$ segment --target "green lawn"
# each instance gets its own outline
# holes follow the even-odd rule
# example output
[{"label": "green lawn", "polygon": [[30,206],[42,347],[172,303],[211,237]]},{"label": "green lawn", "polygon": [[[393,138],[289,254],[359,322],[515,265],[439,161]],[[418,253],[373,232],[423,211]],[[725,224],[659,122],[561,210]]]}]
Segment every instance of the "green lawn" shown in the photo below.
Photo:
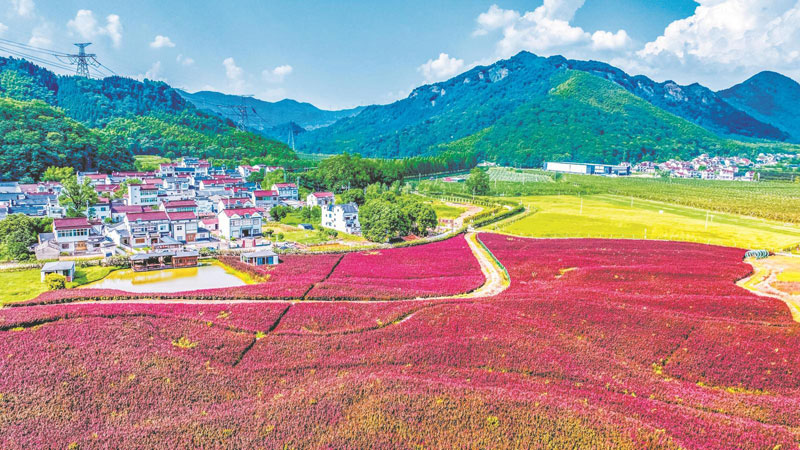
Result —
[{"label": "green lawn", "polygon": [[431,205],[436,213],[438,219],[455,219],[468,210],[468,207],[464,206],[453,206],[449,205],[437,200],[431,201]]},{"label": "green lawn", "polygon": [[337,231],[337,237],[331,238],[320,233],[323,228],[318,224],[314,224],[315,230],[305,230],[284,223],[268,222],[264,228],[265,231],[270,229],[274,231],[274,234],[283,233],[285,241],[294,242],[299,244],[310,245],[319,244],[334,241],[361,242],[367,242],[363,237]]},{"label": "green lawn", "polygon": [[[516,198],[521,202],[537,208],[538,212],[513,223],[499,226],[496,231],[522,236],[539,237],[588,237],[652,239],[687,241],[746,248],[764,248],[774,250],[795,246],[800,243],[800,228],[768,220],[707,211],[660,202],[609,195],[594,195],[582,197],[565,195],[561,196],[538,196]],[[495,230],[495,225],[490,225],[486,230]]]},{"label": "green lawn", "polygon": [[159,156],[153,155],[134,155],[135,161],[134,161],[136,169],[142,171],[150,171],[158,169],[160,164],[165,163],[169,163],[172,161],[170,159]]},{"label": "green lawn", "polygon": [[17,271],[8,271],[0,272],[0,303],[13,303],[28,300],[36,297],[47,290],[45,284],[41,282],[40,270],[36,268]]},{"label": "green lawn", "polygon": [[[0,272],[0,304],[19,302],[32,299],[36,297],[47,290],[45,283],[41,282],[40,271],[38,268],[16,271],[8,271]],[[94,266],[84,268],[77,268],[74,281],[66,284],[68,288],[72,288],[102,279],[117,267],[106,267]]]}]

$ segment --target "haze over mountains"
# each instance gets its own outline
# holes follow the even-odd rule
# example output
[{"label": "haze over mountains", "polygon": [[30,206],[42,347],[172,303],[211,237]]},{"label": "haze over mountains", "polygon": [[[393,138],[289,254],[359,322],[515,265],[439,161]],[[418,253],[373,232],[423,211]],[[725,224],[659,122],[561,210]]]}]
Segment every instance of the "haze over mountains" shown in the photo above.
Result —
[{"label": "haze over mountains", "polygon": [[[206,91],[188,94],[164,83],[115,77],[97,80],[58,75],[22,60],[0,58],[0,95],[22,102],[41,100],[48,115],[69,123],[63,126],[96,140],[78,167],[98,166],[102,154],[116,155],[114,168],[130,167],[133,154],[155,154],[173,157],[184,155],[223,158],[270,158],[275,161],[297,158],[285,144],[294,134],[298,151],[313,153],[357,153],[373,157],[431,156],[457,152],[508,164],[535,166],[546,160],[613,162],[648,159],[689,158],[700,153],[752,155],[761,151],[797,151],[800,140],[800,118],[794,113],[800,105],[800,83],[774,72],[763,72],[738,85],[717,93],[698,84],[682,86],[669,82],[658,83],[644,76],[633,76],[602,62],[569,60],[559,56],[544,58],[525,52],[488,66],[476,67],[449,80],[418,87],[406,98],[394,103],[327,112],[312,105],[287,99],[275,103],[246,98],[249,130],[272,139],[259,138],[233,129],[242,97]],[[30,104],[8,104],[0,122],[5,129],[30,128],[47,130],[46,120],[21,115]],[[0,172],[19,175],[13,165],[28,149],[11,134],[3,140],[4,155],[0,155]],[[69,164],[63,149],[69,138],[54,142],[24,142],[39,146],[49,164]],[[44,167],[22,168],[20,173],[38,174]]]}]

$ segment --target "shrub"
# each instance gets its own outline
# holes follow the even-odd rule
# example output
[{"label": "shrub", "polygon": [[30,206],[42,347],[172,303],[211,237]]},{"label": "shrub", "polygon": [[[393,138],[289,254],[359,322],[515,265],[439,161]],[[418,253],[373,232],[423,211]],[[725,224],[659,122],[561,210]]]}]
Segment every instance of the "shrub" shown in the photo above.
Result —
[{"label": "shrub", "polygon": [[45,282],[49,290],[53,291],[58,290],[65,289],[66,285],[66,279],[63,275],[55,273],[49,273],[45,278]]}]

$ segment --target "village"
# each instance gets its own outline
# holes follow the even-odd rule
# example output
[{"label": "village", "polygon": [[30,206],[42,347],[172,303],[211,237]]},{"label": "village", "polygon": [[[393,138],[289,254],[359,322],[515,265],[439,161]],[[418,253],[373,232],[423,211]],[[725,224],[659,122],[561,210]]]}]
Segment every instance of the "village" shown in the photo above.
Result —
[{"label": "village", "polygon": [[[296,209],[320,207],[321,211],[320,223],[302,223],[297,228],[310,230],[321,227],[352,235],[359,235],[358,206],[354,203],[337,204],[333,192],[311,192],[302,200],[297,184],[290,182],[274,183],[268,191],[247,180],[254,171],[267,173],[282,169],[276,166],[257,166],[241,165],[233,169],[214,166],[206,160],[185,157],[178,162],[160,164],[159,170],[150,172],[116,172],[109,174],[94,172],[78,172],[77,182],[91,184],[98,194],[97,204],[87,204],[82,217],[68,218],[64,207],[59,201],[63,186],[58,182],[45,182],[26,184],[15,182],[0,183],[0,219],[12,214],[53,218],[52,233],[41,233],[33,250],[37,260],[96,258],[129,256],[133,270],[148,270],[196,265],[200,253],[221,250],[234,251],[242,255],[242,261],[253,265],[276,264],[279,260],[272,251],[274,241],[264,234],[264,225],[270,218],[270,211],[278,206]],[[50,263],[45,272],[63,272],[68,263]],[[122,189],[128,189],[124,196],[114,195]]]}]

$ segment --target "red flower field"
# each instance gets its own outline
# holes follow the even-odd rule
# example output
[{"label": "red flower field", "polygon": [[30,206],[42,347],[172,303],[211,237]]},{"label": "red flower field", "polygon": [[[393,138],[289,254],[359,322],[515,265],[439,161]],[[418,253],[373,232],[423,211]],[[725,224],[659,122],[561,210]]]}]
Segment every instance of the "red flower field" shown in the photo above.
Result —
[{"label": "red flower field", "polygon": [[[285,287],[325,301],[188,304],[65,304],[11,307],[0,310],[0,448],[130,447],[149,448],[677,448],[799,448],[800,434],[800,328],[782,302],[750,294],[733,283],[751,272],[741,250],[685,243],[572,239],[540,240],[481,234],[480,238],[508,270],[512,283],[506,291],[492,298],[377,302],[331,302],[325,292],[336,298],[398,298],[388,277],[417,297],[475,289],[474,267],[467,261],[442,261],[458,254],[453,242],[333,258],[325,266],[285,266],[305,281]],[[467,268],[462,281],[442,268]],[[429,278],[445,277],[433,294]]]}]

